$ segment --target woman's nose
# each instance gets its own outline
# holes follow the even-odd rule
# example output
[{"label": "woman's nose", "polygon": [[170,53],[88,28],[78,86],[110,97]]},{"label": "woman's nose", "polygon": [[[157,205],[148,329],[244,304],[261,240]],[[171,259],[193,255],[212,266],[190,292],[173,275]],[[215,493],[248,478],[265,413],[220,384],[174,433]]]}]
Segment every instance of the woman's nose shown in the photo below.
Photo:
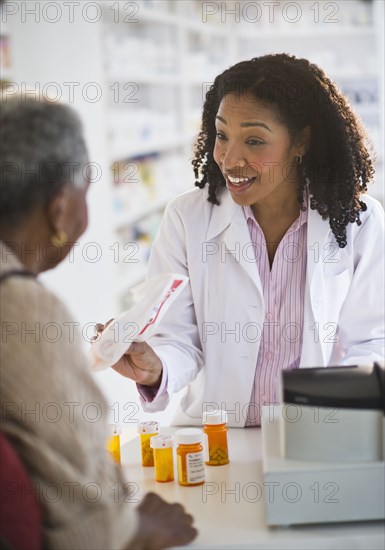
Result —
[{"label": "woman's nose", "polygon": [[228,146],[221,156],[221,161],[222,167],[224,171],[229,172],[239,170],[246,166],[246,161],[243,156],[241,150],[237,147],[232,146]]}]

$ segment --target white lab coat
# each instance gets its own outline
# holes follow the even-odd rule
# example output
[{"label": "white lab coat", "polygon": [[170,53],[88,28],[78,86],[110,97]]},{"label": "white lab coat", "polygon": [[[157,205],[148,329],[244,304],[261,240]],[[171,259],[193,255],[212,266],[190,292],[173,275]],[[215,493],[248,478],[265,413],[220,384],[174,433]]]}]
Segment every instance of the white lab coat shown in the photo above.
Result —
[{"label": "white lab coat", "polygon": [[[249,232],[242,208],[234,202],[226,189],[222,195],[220,207],[207,202],[207,190],[193,189],[173,200],[166,209],[159,233],[152,247],[148,275],[163,272],[183,273],[189,276],[190,282],[164,317],[159,334],[149,341],[167,369],[167,393],[142,406],[145,410],[154,412],[165,408],[173,394],[189,385],[173,424],[201,424],[202,410],[217,406],[229,410],[229,426],[244,427],[254,378],[260,340],[260,329],[263,325],[265,313],[262,288],[252,251]],[[313,367],[346,364],[363,364],[384,358],[384,211],[379,202],[366,195],[367,211],[361,213],[362,225],[349,224],[347,228],[347,247],[339,248],[329,226],[316,211],[309,209],[307,232],[307,272],[305,293],[303,339],[300,367]]]}]

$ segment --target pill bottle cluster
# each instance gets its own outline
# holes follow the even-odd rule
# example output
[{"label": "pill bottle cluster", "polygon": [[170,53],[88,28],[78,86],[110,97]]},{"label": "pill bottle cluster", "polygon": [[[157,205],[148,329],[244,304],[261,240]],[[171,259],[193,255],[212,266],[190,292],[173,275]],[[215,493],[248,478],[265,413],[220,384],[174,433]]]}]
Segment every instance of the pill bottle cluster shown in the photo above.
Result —
[{"label": "pill bottle cluster", "polygon": [[[141,462],[143,467],[154,467],[154,476],[156,481],[163,483],[174,481],[174,448],[176,447],[176,456],[178,483],[182,486],[195,486],[202,485],[205,481],[205,465],[212,466],[219,466],[229,464],[229,459],[227,437],[227,412],[223,410],[211,412],[205,412],[203,416],[203,430],[198,428],[186,428],[177,430],[173,436],[159,434],[159,424],[155,421],[138,422],[137,430],[140,436]],[[120,463],[120,426],[116,424],[109,426],[109,437],[107,448],[116,462]]]},{"label": "pill bottle cluster", "polygon": [[198,428],[186,428],[177,430],[174,435],[159,435],[159,424],[154,421],[138,422],[138,431],[140,436],[142,463],[143,467],[154,466],[155,480],[162,483],[174,481],[174,447],[176,447],[176,456],[178,483],[182,486],[195,486],[202,485],[205,481],[205,464],[209,466],[221,466],[229,463],[227,436],[227,412],[223,410],[211,412],[205,412],[203,416],[203,430]]}]

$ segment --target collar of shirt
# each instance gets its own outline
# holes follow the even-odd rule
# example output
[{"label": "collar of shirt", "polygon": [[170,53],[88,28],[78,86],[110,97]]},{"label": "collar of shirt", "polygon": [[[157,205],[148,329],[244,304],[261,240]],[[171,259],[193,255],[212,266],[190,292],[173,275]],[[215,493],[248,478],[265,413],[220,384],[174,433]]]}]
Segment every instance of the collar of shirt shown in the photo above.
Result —
[{"label": "collar of shirt", "polygon": [[[300,213],[297,219],[293,223],[287,231],[286,234],[291,233],[298,230],[304,224],[307,222],[308,212],[307,206],[304,210],[300,210]],[[257,221],[250,206],[243,206],[243,211],[247,222],[249,219],[259,228],[257,229],[261,230],[260,226]]]}]

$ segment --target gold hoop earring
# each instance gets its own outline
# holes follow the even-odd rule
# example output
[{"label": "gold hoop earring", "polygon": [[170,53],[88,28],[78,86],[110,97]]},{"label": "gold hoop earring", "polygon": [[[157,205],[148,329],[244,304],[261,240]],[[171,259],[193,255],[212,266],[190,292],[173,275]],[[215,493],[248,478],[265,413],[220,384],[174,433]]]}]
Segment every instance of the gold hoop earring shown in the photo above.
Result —
[{"label": "gold hoop earring", "polygon": [[51,239],[51,244],[56,247],[58,248],[62,248],[66,243],[68,239],[67,235],[65,231],[59,231],[58,233],[54,235]]}]

